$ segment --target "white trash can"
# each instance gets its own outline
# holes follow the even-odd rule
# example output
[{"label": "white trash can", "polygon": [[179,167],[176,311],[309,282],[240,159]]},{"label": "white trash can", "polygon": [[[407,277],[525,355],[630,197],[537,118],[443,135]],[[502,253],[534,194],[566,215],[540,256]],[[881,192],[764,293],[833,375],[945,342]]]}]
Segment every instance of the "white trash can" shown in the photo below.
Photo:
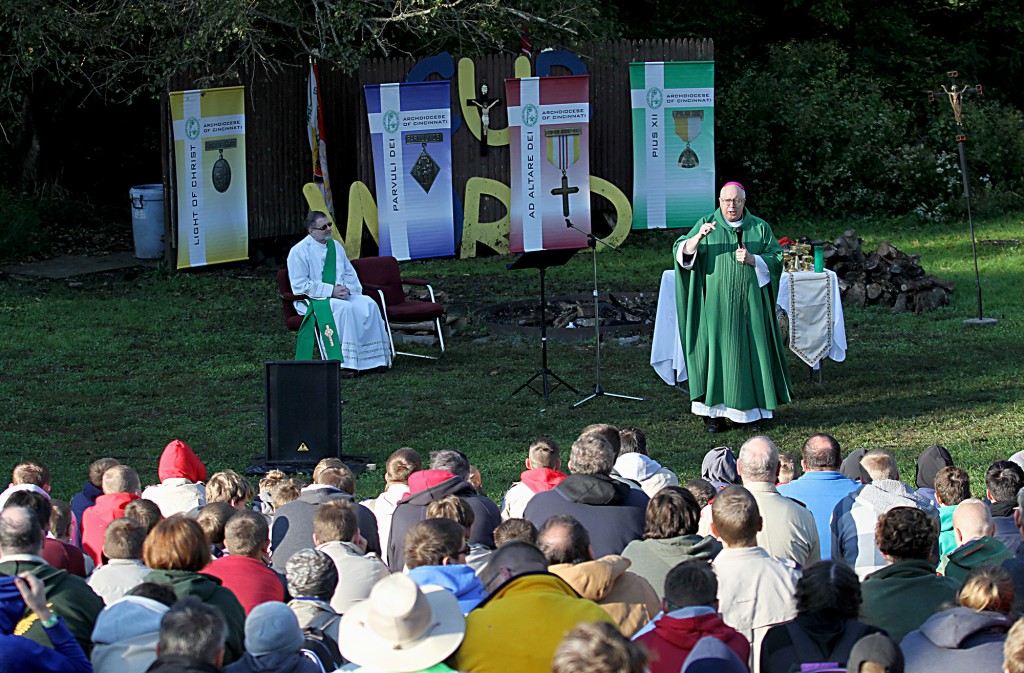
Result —
[{"label": "white trash can", "polygon": [[162,259],[164,252],[164,215],[163,184],[144,184],[132,187],[129,192],[131,203],[135,257],[139,259]]}]

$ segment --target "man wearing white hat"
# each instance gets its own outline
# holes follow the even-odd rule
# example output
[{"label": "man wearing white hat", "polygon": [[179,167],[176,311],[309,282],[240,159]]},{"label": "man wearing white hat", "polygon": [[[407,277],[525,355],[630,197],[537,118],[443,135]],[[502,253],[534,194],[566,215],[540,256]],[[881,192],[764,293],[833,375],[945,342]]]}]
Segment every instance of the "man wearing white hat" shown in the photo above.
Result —
[{"label": "man wearing white hat", "polygon": [[465,634],[465,620],[458,602],[449,591],[428,586],[423,590],[407,576],[399,574],[387,577],[375,585],[367,600],[356,604],[342,617],[339,643],[342,655],[353,663],[340,670],[370,673],[449,673],[454,671],[443,663],[460,645]]}]

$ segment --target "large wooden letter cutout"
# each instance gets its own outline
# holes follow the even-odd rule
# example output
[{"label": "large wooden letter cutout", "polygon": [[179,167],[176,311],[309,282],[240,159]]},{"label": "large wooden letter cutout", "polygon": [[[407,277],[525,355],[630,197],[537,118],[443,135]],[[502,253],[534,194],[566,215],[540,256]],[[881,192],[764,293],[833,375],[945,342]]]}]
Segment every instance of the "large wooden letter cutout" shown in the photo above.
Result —
[{"label": "large wooden letter cutout", "polygon": [[[466,182],[465,201],[465,210],[460,258],[476,257],[477,242],[502,255],[509,253],[509,241],[511,193],[510,187],[498,181],[486,178],[472,177]],[[506,207],[505,215],[499,220],[491,222],[480,222],[480,201],[485,196],[490,196],[499,200]]]},{"label": "large wooden letter cutout", "polygon": [[[590,189],[592,194],[601,196],[609,200],[616,209],[616,223],[614,229],[604,240],[617,247],[621,245],[630,233],[633,217],[632,208],[626,195],[613,184],[605,179],[590,175]],[[597,250],[605,250],[604,246],[598,245]]]},{"label": "large wooden letter cutout", "polygon": [[364,221],[374,241],[379,242],[378,221],[378,211],[372,195],[367,186],[358,180],[349,187],[348,217],[344,236],[327,208],[319,186],[313,183],[306,183],[303,188],[303,193],[310,211],[320,211],[326,213],[333,226],[332,237],[341,243],[349,260],[360,258]]},{"label": "large wooden letter cutout", "polygon": [[361,252],[364,222],[374,242],[379,244],[378,209],[373,195],[368,187],[360,181],[356,181],[351,184],[349,192],[348,215],[345,238],[341,238],[340,233],[335,226],[334,236],[341,242],[350,260],[360,258]]}]

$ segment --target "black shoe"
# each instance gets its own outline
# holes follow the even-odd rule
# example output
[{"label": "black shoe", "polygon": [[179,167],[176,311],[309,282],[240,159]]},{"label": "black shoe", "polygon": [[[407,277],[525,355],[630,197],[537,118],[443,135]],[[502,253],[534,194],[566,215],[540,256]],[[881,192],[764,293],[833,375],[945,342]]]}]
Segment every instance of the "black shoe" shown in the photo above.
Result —
[{"label": "black shoe", "polygon": [[771,419],[763,418],[741,426],[744,429],[754,433],[761,434],[767,430],[770,424]]},{"label": "black shoe", "polygon": [[705,417],[705,432],[710,433],[716,433],[723,430],[723,426],[722,419],[713,417]]}]

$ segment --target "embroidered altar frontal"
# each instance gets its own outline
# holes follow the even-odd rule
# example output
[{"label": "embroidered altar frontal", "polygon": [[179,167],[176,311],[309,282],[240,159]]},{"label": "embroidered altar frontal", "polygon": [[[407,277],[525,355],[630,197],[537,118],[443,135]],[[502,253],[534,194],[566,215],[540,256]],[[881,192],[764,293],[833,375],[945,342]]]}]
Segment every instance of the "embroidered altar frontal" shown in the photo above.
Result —
[{"label": "embroidered altar frontal", "polygon": [[379,226],[379,254],[393,256],[400,260],[453,256],[455,251],[451,144],[450,84],[447,80],[430,82],[365,85],[365,90],[374,163]]},{"label": "embroidered altar frontal", "polygon": [[589,146],[589,76],[539,77],[505,80],[509,122],[511,175],[510,252],[517,253],[543,250],[587,247],[586,235],[567,226],[566,220],[588,233],[591,229]]},{"label": "embroidered altar frontal", "polygon": [[630,64],[630,77],[633,130],[634,192],[633,201],[634,215],[633,229],[691,227],[700,218],[715,209],[714,102],[714,61],[692,61],[688,62],[655,62]]}]

